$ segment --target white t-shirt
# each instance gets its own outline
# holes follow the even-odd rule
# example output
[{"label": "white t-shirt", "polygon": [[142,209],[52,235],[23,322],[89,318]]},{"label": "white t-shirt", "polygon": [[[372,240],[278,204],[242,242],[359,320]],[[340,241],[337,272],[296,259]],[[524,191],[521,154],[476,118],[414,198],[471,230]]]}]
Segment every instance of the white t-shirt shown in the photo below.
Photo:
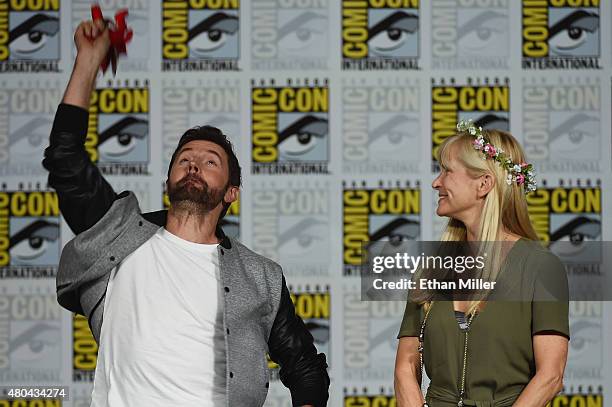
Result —
[{"label": "white t-shirt", "polygon": [[112,270],[106,294],[97,365],[91,407],[151,406],[226,406],[226,353],[223,329],[223,297],[221,293],[217,244],[201,244],[185,241],[162,228]]}]

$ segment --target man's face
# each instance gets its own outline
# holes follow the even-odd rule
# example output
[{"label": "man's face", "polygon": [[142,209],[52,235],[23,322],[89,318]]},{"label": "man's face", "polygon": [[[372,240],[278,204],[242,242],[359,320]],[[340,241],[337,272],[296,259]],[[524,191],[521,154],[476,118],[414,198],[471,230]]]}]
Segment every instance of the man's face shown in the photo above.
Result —
[{"label": "man's face", "polygon": [[174,205],[185,203],[199,206],[202,211],[208,212],[221,205],[224,200],[231,203],[232,197],[225,197],[233,187],[229,189],[229,173],[228,158],[226,153],[221,146],[209,141],[195,140],[185,144],[178,153],[171,169],[167,184],[170,202]]}]

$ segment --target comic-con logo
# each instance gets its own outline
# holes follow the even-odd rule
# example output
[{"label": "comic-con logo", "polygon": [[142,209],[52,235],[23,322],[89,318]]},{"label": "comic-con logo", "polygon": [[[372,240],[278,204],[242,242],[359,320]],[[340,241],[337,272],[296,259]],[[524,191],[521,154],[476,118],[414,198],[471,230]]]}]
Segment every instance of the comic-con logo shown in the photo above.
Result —
[{"label": "comic-con logo", "polygon": [[41,81],[27,81],[23,80],[16,83],[0,82],[2,89],[0,89],[0,175],[10,175],[27,176],[43,174],[44,170],[41,164],[42,152],[47,144],[54,114],[61,97],[61,92],[57,83],[45,83]]},{"label": "comic-con logo", "polygon": [[356,388],[358,387],[350,388],[344,388],[343,403],[343,407],[396,407],[397,403],[394,393],[394,389],[383,386],[377,388],[371,387]]},{"label": "comic-con logo", "polygon": [[[318,353],[325,353],[327,364],[331,366],[331,354],[330,356],[331,342],[330,322],[331,314],[331,298],[329,286],[325,287],[294,286],[290,285],[288,287],[291,294],[291,299],[294,305],[296,314],[303,320],[306,327],[313,337],[315,346]],[[279,380],[279,366],[268,358],[268,364],[271,380]]]},{"label": "comic-con logo", "polygon": [[98,346],[92,334],[86,317],[78,314],[72,314],[72,378],[73,382],[93,382],[97,362],[98,350]]},{"label": "comic-con logo", "polygon": [[63,369],[63,338],[61,326],[61,319],[62,311],[58,304],[54,290],[37,286],[26,286],[22,285],[12,291],[5,286],[0,289],[0,382],[4,384],[13,383],[36,385],[43,383],[61,383],[61,373]]},{"label": "comic-con logo", "polygon": [[569,348],[568,361],[565,372],[566,381],[585,380],[591,382],[602,379],[602,370],[604,367],[604,361],[603,346],[604,342],[603,329],[604,325],[603,312],[603,302],[599,301],[569,301],[570,330],[572,338],[569,344]]},{"label": "comic-con logo", "polygon": [[342,0],[342,63],[343,69],[363,70],[388,69],[419,69],[418,65],[420,53],[419,16],[419,0],[364,0],[360,1]]},{"label": "comic-con logo", "polygon": [[0,191],[0,278],[40,278],[55,277],[60,253],[60,221],[58,197],[54,191]]},{"label": "comic-con logo", "polygon": [[527,196],[529,216],[540,241],[550,242],[549,247],[561,260],[566,262],[568,272],[576,271],[593,272],[598,271],[601,260],[601,247],[588,243],[594,241],[600,241],[602,237],[602,192],[599,180],[595,181],[588,180],[571,184],[566,182],[557,187],[548,186],[546,180],[542,181],[543,186]]},{"label": "comic-con logo", "polygon": [[59,72],[58,64],[60,57],[60,0],[0,0],[0,72]]},{"label": "comic-con logo", "polygon": [[566,172],[600,172],[603,151],[601,121],[602,114],[601,91],[599,78],[564,78],[556,81],[536,80],[526,80],[523,86],[522,105],[523,109],[522,132],[525,152],[529,160],[534,160],[537,170],[543,173]]},{"label": "comic-con logo", "polygon": [[277,87],[272,80],[269,85],[253,83],[251,94],[252,112],[251,126],[252,156],[252,174],[307,174],[328,173],[330,152],[329,131],[329,94],[326,80],[320,85],[318,79],[311,82],[307,80],[301,85],[287,81],[287,86]]},{"label": "comic-con logo", "polygon": [[330,265],[330,237],[329,218],[330,198],[328,183],[291,181],[286,183],[267,183],[255,186],[252,196],[252,247],[256,252],[281,263],[286,274],[322,275],[328,273]]},{"label": "comic-con logo", "polygon": [[343,301],[343,351],[344,379],[349,382],[379,381],[388,382],[393,379],[393,371],[388,368],[394,364],[397,343],[396,336],[403,315],[405,304],[399,301],[361,301],[361,292],[357,289],[345,291]]},{"label": "comic-con logo", "polygon": [[381,173],[418,172],[422,156],[420,146],[420,87],[418,83],[393,80],[387,81],[381,80],[368,82],[364,80],[345,80],[342,90],[342,107],[343,169],[345,173]]},{"label": "comic-con logo", "polygon": [[0,399],[0,407],[63,407],[62,400],[56,399],[5,399],[7,400]]},{"label": "comic-con logo", "polygon": [[603,398],[603,389],[601,385],[596,389],[591,385],[585,385],[583,386],[571,386],[570,391],[569,392],[556,395],[547,405],[547,407],[571,407],[575,406],[598,407],[604,407]]},{"label": "comic-con logo", "polygon": [[329,12],[328,0],[276,0],[272,1],[256,1],[251,3],[251,47],[252,65],[254,69],[272,70],[307,69],[326,69],[328,60]]},{"label": "comic-con logo", "polygon": [[239,15],[239,0],[162,0],[162,70],[167,71],[193,71],[210,70],[215,71],[238,70],[240,28]]},{"label": "comic-con logo", "polygon": [[137,82],[131,87],[117,87],[99,88],[93,91],[89,111],[88,129],[85,144],[85,148],[92,162],[97,164],[103,174],[120,175],[147,174],[150,154],[149,125],[149,96],[148,81],[141,87]]},{"label": "comic-con logo", "polygon": [[162,91],[162,106],[163,110],[162,137],[163,170],[167,170],[172,155],[176,148],[181,137],[188,128],[207,125],[219,128],[232,142],[236,155],[240,158],[240,143],[238,142],[241,131],[240,85],[239,80],[224,78],[189,80],[184,78],[180,80],[164,80]]},{"label": "comic-con logo", "polygon": [[509,31],[509,10],[508,1],[491,0],[460,0],[445,2],[431,2],[431,32],[432,68],[437,69],[508,69],[509,63],[510,38]]},{"label": "comic-con logo", "polygon": [[0,407],[63,407],[62,400],[46,399],[8,399],[4,400],[0,399]]},{"label": "comic-con logo", "polygon": [[[118,71],[122,72],[131,71],[148,71],[153,69],[149,67],[151,39],[149,30],[150,22],[149,12],[151,9],[150,2],[139,0],[104,0],[97,3],[101,3],[103,14],[109,17],[113,15],[117,10],[124,8],[128,9],[129,13],[127,19],[128,25],[133,33],[132,39],[127,46],[128,58],[120,58],[118,61]],[[91,19],[91,9],[92,1],[88,0],[73,0],[70,7],[71,11],[72,31],[73,33],[82,21]],[[76,57],[76,46],[72,46],[73,59]]]},{"label": "comic-con logo", "polygon": [[457,123],[462,120],[471,120],[478,126],[488,129],[497,129],[509,131],[510,123],[510,91],[508,78],[501,82],[498,78],[491,80],[487,78],[481,81],[468,78],[466,85],[458,85],[452,77],[448,84],[444,79],[438,83],[432,82],[432,172],[438,172],[440,168],[436,158],[440,147],[445,139],[456,134]]},{"label": "comic-con logo", "polygon": [[421,208],[420,185],[418,181],[413,188],[408,182],[404,186],[398,184],[386,185],[382,181],[377,188],[367,187],[364,183],[358,186],[345,183],[343,191],[343,275],[360,275],[363,261],[363,245],[369,242],[381,241],[400,242],[407,240],[417,240],[421,235]]},{"label": "comic-con logo", "polygon": [[[237,200],[231,203],[224,217],[220,219],[218,224],[222,229],[225,234],[229,237],[240,241],[240,202],[241,201]],[[164,191],[162,199],[163,209],[169,209],[171,204],[168,195]],[[164,186],[165,189],[165,183]]]},{"label": "comic-con logo", "polygon": [[524,69],[600,69],[601,48],[600,43],[600,0],[522,0],[522,65]]}]

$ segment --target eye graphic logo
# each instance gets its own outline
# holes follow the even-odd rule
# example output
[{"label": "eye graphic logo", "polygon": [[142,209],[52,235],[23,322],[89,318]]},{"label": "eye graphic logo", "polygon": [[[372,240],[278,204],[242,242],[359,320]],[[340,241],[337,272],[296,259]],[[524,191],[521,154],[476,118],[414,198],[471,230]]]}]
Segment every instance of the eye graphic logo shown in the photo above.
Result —
[{"label": "eye graphic logo", "polygon": [[167,71],[187,71],[210,70],[214,71],[233,70],[238,70],[240,26],[239,19],[239,0],[211,1],[196,0],[184,1],[163,0],[162,5],[162,70]]},{"label": "eye graphic logo", "polygon": [[[331,366],[331,333],[330,329],[331,311],[331,295],[329,286],[322,288],[318,286],[311,288],[307,285],[302,287],[289,285],[288,288],[291,294],[291,299],[294,305],[296,314],[303,320],[306,327],[313,337],[315,346],[318,353],[325,353],[327,365]],[[279,380],[279,365],[274,362],[268,356],[268,364],[271,380],[275,381]]]},{"label": "eye graphic logo", "polygon": [[359,287],[350,287],[345,291],[343,301],[343,324],[344,380],[349,383],[377,380],[387,382],[393,378],[393,372],[388,369],[389,363],[394,364],[397,342],[396,338],[398,329],[405,307],[405,302],[398,301],[370,302],[362,302]]},{"label": "eye graphic logo", "polygon": [[251,91],[252,103],[252,170],[253,174],[307,174],[328,173],[329,155],[329,97],[327,83],[320,87],[316,79],[313,86],[308,85],[308,80],[304,86],[292,86],[290,82],[287,87],[275,87],[272,80],[270,86],[254,86]]},{"label": "eye graphic logo", "polygon": [[493,80],[486,78],[482,81],[468,78],[467,85],[456,85],[453,77],[448,82],[443,79],[438,83],[432,80],[432,172],[439,172],[440,168],[437,159],[438,150],[445,139],[456,134],[456,126],[459,121],[471,119],[478,126],[488,129],[497,129],[509,132],[510,114],[510,95],[509,78],[501,81],[497,78]]},{"label": "eye graphic logo", "polygon": [[32,176],[37,175],[42,175],[45,171],[40,163],[41,153],[45,148],[52,123],[54,112],[61,97],[58,83],[42,81],[18,80],[16,81],[0,81],[0,175]]},{"label": "eye graphic logo", "polygon": [[379,241],[387,241],[398,244],[406,240],[416,240],[421,236],[420,183],[416,182],[415,187],[411,187],[409,182],[403,189],[399,184],[386,186],[381,182],[378,188],[368,188],[363,184],[359,188],[355,183],[349,188],[345,182],[343,193],[343,262],[344,266],[343,275],[348,276],[360,275],[362,263],[362,247],[364,243]]},{"label": "eye graphic logo", "polygon": [[55,192],[47,191],[0,191],[0,278],[32,278],[55,277],[59,261],[60,247],[60,227],[58,198]]},{"label": "eye graphic logo", "polygon": [[60,11],[59,0],[39,1],[5,1],[0,2],[0,72],[59,72],[58,64],[60,57]]},{"label": "eye graphic logo", "polygon": [[98,346],[90,330],[87,318],[81,315],[76,314],[72,314],[72,354],[73,382],[93,382],[97,359]]},{"label": "eye graphic logo", "polygon": [[405,0],[400,2],[391,0],[377,1],[342,1],[342,47],[343,69],[355,70],[396,69],[418,69],[419,51],[419,0]]},{"label": "eye graphic logo", "polygon": [[253,219],[251,230],[251,242],[253,250],[282,264],[286,275],[327,275],[330,268],[330,240],[329,213],[330,203],[329,184],[324,181],[311,182],[307,180],[282,182],[265,180],[256,182],[253,186],[251,219]]},{"label": "eye graphic logo", "polygon": [[523,0],[522,11],[522,41],[523,69],[600,69],[600,58],[601,54],[600,39],[600,9],[598,0],[566,1],[568,0],[533,1]]},{"label": "eye graphic logo", "polygon": [[601,301],[572,301],[569,306],[570,324],[570,330],[574,343],[569,345],[568,363],[566,369],[566,374],[570,377],[587,377],[592,380],[595,379],[601,379],[601,371],[604,366],[603,347],[604,342],[603,331],[603,306]]},{"label": "eye graphic logo", "polygon": [[62,359],[62,350],[61,309],[57,304],[55,294],[49,290],[20,285],[17,291],[17,286],[9,287],[5,285],[0,291],[0,319],[3,329],[0,338],[0,380],[4,383],[10,383],[19,380],[21,385],[39,385],[41,376],[52,382],[60,382],[60,378]]},{"label": "eye graphic logo", "polygon": [[379,173],[418,172],[421,159],[420,142],[420,86],[412,82],[392,80],[388,81],[371,81],[346,79],[342,88],[342,110],[343,168],[345,173]]},{"label": "eye graphic logo", "polygon": [[163,80],[162,97],[163,120],[162,127],[163,168],[168,168],[171,157],[177,145],[181,135],[188,129],[197,126],[209,125],[221,129],[232,142],[236,155],[240,158],[240,143],[238,138],[241,133],[241,122],[240,81],[236,79],[187,79],[183,78],[179,80]]},{"label": "eye graphic logo", "polygon": [[509,11],[508,2],[459,0],[451,2],[440,2],[431,4],[432,21],[432,66],[436,69],[508,69],[510,40],[509,29]]},{"label": "eye graphic logo", "polygon": [[563,261],[568,263],[568,272],[574,267],[598,267],[601,260],[601,247],[588,243],[602,240],[602,203],[600,180],[594,182],[588,178],[585,182],[576,182],[577,186],[568,185],[564,186],[563,182],[557,187],[547,187],[543,180],[544,187],[538,189],[532,194],[527,196],[528,207],[531,220],[540,240],[550,242],[549,249]]},{"label": "eye graphic logo", "polygon": [[326,0],[319,2],[286,1],[272,2],[253,2],[251,6],[252,23],[251,28],[251,38],[252,62],[254,69],[327,69],[328,52],[327,39],[329,35],[329,8]]},{"label": "eye graphic logo", "polygon": [[119,174],[123,175],[148,174],[149,152],[149,95],[148,84],[139,88],[137,82],[134,88],[105,88],[93,90],[89,112],[88,131],[85,146],[92,162],[96,163],[104,174]]},{"label": "eye graphic logo", "polygon": [[601,172],[602,152],[604,150],[601,125],[602,108],[600,83],[597,78],[586,80],[582,78],[565,79],[561,83],[550,81],[525,81],[523,88],[523,128],[524,146],[527,156],[536,163],[539,172]]}]

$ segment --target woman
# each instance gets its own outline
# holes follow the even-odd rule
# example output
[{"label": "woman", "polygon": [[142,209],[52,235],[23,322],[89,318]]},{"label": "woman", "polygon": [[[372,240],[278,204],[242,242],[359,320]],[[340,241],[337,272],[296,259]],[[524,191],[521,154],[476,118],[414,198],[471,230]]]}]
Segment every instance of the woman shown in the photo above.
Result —
[{"label": "woman", "polygon": [[[545,406],[562,388],[562,380],[566,362],[569,336],[567,299],[557,301],[502,302],[498,301],[408,301],[400,331],[395,370],[395,387],[398,406]],[[499,273],[492,273],[495,281],[529,271],[561,284],[562,298],[567,296],[567,281],[564,268],[558,258],[540,246],[528,216],[525,194],[535,189],[533,169],[525,161],[523,152],[517,141],[508,133],[495,130],[483,130],[469,122],[460,122],[457,135],[447,139],[440,148],[438,160],[442,170],[431,186],[440,194],[436,214],[450,218],[442,237],[442,241],[503,241],[512,246],[500,262]],[[431,380],[425,402],[420,387],[422,365]],[[536,290],[542,290],[542,284],[533,284],[527,298],[540,298]]]}]

